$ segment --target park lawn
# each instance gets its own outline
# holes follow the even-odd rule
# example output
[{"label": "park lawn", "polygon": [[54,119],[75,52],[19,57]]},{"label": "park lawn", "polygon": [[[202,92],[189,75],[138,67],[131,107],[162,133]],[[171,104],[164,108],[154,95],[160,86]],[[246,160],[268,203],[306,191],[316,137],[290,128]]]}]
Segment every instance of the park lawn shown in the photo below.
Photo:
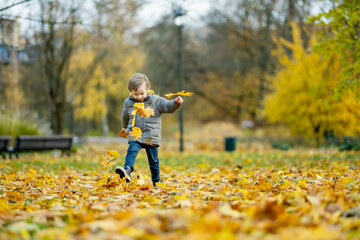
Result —
[{"label": "park lawn", "polygon": [[[360,186],[360,153],[317,150],[293,150],[285,152],[272,150],[202,153],[192,153],[160,152],[161,174],[163,181],[158,187],[152,187],[145,152],[141,152],[137,160],[131,183],[125,183],[114,174],[115,165],[111,167],[103,167],[100,163],[105,149],[81,148],[78,152],[68,156],[55,157],[52,153],[20,155],[20,159],[4,160],[0,161],[0,239],[287,239],[291,238],[304,239],[358,239],[360,235],[360,198],[359,194]],[[120,157],[116,164],[123,165],[125,151],[120,149]]]}]

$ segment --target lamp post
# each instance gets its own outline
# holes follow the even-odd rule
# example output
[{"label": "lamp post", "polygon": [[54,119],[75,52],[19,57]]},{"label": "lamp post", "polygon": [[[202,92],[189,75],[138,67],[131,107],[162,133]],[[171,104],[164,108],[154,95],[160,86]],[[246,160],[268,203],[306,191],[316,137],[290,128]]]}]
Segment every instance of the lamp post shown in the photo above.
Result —
[{"label": "lamp post", "polygon": [[[178,84],[179,92],[183,90],[183,79],[182,58],[182,32],[184,24],[183,23],[183,18],[185,14],[182,9],[182,8],[179,7],[178,9],[174,11],[174,22],[177,27],[178,37],[178,41],[177,66]],[[183,129],[184,131],[183,122],[183,116],[184,106],[182,106],[182,107],[179,111],[179,128],[180,132],[179,147],[179,151],[182,152],[184,151],[183,136]]]}]

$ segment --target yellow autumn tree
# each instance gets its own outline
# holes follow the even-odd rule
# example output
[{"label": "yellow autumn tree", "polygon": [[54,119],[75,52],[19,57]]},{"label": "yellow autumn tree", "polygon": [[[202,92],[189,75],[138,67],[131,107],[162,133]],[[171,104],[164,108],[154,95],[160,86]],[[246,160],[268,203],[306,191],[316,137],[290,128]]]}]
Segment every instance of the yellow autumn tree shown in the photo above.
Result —
[{"label": "yellow autumn tree", "polygon": [[95,115],[101,114],[101,116],[107,114],[107,108],[106,99],[109,97],[119,98],[128,96],[128,92],[127,88],[128,78],[135,72],[142,67],[143,59],[140,52],[134,50],[131,55],[121,57],[121,61],[118,62],[116,67],[122,71],[117,71],[113,69],[112,62],[116,60],[116,55],[103,60],[105,61],[96,67],[94,73],[89,80],[85,87],[86,95],[81,97],[76,101],[82,101],[83,105],[78,109],[76,117],[89,119]]},{"label": "yellow autumn tree", "polygon": [[[344,95],[340,101],[336,101],[333,97],[334,88],[337,82],[341,79],[342,71],[338,56],[334,55],[330,58],[325,58],[317,53],[308,51],[304,49],[299,29],[295,23],[292,23],[292,28],[293,42],[289,42],[283,39],[277,42],[277,47],[274,53],[277,57],[280,64],[280,67],[270,79],[273,85],[273,92],[265,98],[265,118],[272,123],[283,123],[290,127],[291,133],[309,137],[322,137],[325,130],[333,130],[336,135],[358,135],[360,132],[360,102],[357,102],[353,93],[349,92]],[[310,46],[315,45],[315,38],[311,36]],[[286,49],[290,49],[293,53],[291,57],[286,54]]]},{"label": "yellow autumn tree", "polygon": [[109,88],[112,84],[112,78],[106,77],[103,71],[100,67],[96,67],[94,71],[93,75],[89,80],[84,88],[85,93],[87,94],[81,95],[74,99],[74,103],[82,103],[79,108],[76,109],[75,114],[75,118],[78,119],[84,118],[85,119],[95,119],[96,121],[100,121],[102,116],[107,115],[106,96]]},{"label": "yellow autumn tree", "polygon": [[[109,113],[109,100],[120,103],[128,94],[127,86],[128,78],[135,72],[143,66],[143,56],[141,52],[119,37],[108,45],[99,46],[99,43],[93,44],[96,47],[89,47],[88,39],[84,35],[77,38],[77,45],[79,45],[72,57],[69,69],[69,80],[70,82],[68,91],[74,107],[74,116],[76,120],[85,119],[93,122],[102,127],[106,118]],[[121,121],[121,114],[117,114],[116,118],[117,122]],[[99,57],[99,51],[105,51],[104,55]]]}]

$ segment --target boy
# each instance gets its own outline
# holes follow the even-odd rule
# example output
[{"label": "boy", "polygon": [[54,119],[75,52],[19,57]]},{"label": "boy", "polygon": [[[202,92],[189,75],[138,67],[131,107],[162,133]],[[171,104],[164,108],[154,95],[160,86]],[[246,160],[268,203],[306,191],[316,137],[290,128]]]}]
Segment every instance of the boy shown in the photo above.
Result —
[{"label": "boy", "polygon": [[[124,167],[118,166],[115,168],[116,173],[120,175],[120,178],[126,178],[127,183],[131,181],[131,173],[134,169],[135,160],[139,151],[143,148],[146,150],[153,184],[155,187],[157,182],[160,182],[160,172],[158,154],[158,148],[160,144],[161,136],[161,114],[174,112],[181,107],[183,100],[180,96],[173,100],[167,100],[157,95],[154,95],[154,92],[150,90],[150,82],[145,74],[137,73],[129,78],[128,87],[131,95],[125,100],[122,112],[122,132],[126,133],[132,131],[134,117],[135,119],[135,126],[141,129],[142,133],[141,137],[136,140],[134,136],[130,138]],[[131,114],[135,108],[134,103],[143,103],[145,108],[149,107],[154,109],[154,114],[148,118],[139,116],[139,114]]]}]

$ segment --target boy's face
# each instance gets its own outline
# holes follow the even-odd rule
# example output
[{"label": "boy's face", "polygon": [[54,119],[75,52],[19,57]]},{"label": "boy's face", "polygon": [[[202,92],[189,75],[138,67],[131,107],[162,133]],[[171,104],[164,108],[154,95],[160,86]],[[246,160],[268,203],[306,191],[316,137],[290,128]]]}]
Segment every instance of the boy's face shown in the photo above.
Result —
[{"label": "boy's face", "polygon": [[145,98],[147,94],[147,91],[149,90],[146,89],[145,82],[143,84],[139,86],[136,90],[132,90],[131,92],[134,98],[137,100],[142,102]]}]

